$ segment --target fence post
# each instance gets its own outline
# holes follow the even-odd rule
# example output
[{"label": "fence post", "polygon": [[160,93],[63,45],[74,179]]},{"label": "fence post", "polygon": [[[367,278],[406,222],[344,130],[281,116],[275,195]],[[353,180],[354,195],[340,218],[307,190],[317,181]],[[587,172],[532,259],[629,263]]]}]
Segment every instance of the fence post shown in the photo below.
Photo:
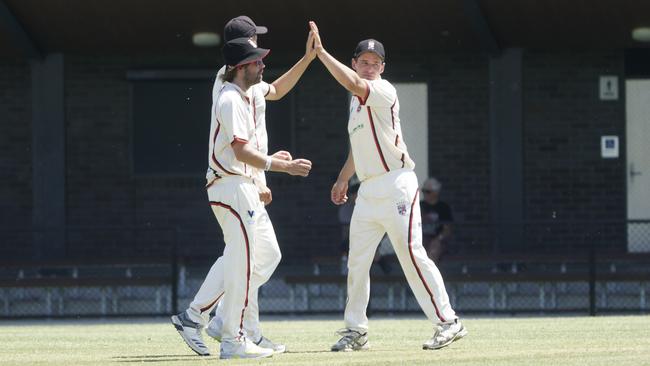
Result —
[{"label": "fence post", "polygon": [[596,257],[595,250],[592,245],[589,252],[589,312],[590,316],[596,316]]},{"label": "fence post", "polygon": [[171,302],[172,300],[171,309],[172,313],[174,314],[178,313],[178,259],[177,244],[179,236],[179,228],[175,227],[173,231],[172,245],[171,252]]}]

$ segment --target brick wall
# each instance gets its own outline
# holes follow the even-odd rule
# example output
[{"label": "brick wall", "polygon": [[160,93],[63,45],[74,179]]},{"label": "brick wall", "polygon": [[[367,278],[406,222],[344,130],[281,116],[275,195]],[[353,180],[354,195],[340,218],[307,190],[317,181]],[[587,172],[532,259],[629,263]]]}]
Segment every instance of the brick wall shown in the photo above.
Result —
[{"label": "brick wall", "polygon": [[1,230],[0,238],[7,238],[0,243],[1,253],[13,259],[28,256],[32,252],[31,241],[31,234],[19,229],[31,227],[32,217],[32,190],[32,173],[31,102],[31,80],[29,64],[23,60],[3,59],[0,65],[0,213]]},{"label": "brick wall", "polygon": [[[618,75],[621,81],[620,88],[624,88],[624,66],[623,53],[614,51],[597,53],[543,52],[526,51],[524,58],[524,148],[525,220],[550,222],[548,227],[558,230],[564,222],[608,221],[625,220],[626,189],[624,152],[625,122],[625,108],[623,92],[617,101],[599,101],[598,86],[600,75]],[[613,224],[604,224],[596,230],[593,224],[561,229],[567,234],[589,235],[587,239],[570,235],[556,235],[557,240],[564,237],[562,245],[588,244],[595,240],[603,245],[616,246],[623,244],[625,229]],[[619,135],[622,147],[620,159],[601,159],[600,154],[600,139],[601,135]]]},{"label": "brick wall", "polygon": [[278,239],[287,259],[305,257],[313,255],[333,254],[338,252],[341,238],[338,224],[337,207],[329,200],[331,188],[347,156],[348,150],[347,123],[347,93],[325,71],[321,64],[313,64],[294,91],[296,100],[295,104],[296,132],[296,150],[290,152],[296,157],[300,156],[311,160],[314,165],[309,177],[301,178],[275,174],[269,175],[269,186],[273,192],[274,202],[267,208],[275,226]]},{"label": "brick wall", "polygon": [[[65,55],[67,223],[74,228],[68,235],[68,257],[124,255],[154,257],[168,254],[176,237],[180,254],[216,256],[222,251],[221,233],[207,203],[202,171],[195,176],[133,176],[131,165],[131,147],[130,90],[125,71],[135,68],[161,68],[161,58],[135,60],[127,57],[85,57]],[[622,74],[622,54],[614,52],[576,54],[526,51],[524,61],[524,118],[525,204],[527,220],[600,220],[625,218],[625,188],[624,159],[604,160],[599,157],[599,135],[612,134],[624,137],[624,101],[602,102],[597,99],[597,77],[601,74]],[[295,148],[292,153],[312,160],[315,166],[309,178],[299,178],[273,173],[268,177],[274,200],[268,208],[287,262],[296,262],[310,255],[331,254],[338,250],[340,238],[336,209],[329,200],[329,190],[347,154],[347,94],[316,62],[294,90]],[[452,207],[460,227],[490,221],[490,187],[488,59],[484,56],[468,54],[431,55],[419,65],[418,81],[429,81],[429,154],[430,172],[444,183],[442,196]],[[27,62],[0,63],[0,144],[3,181],[0,197],[3,227],[28,226],[31,222],[31,137],[30,70]],[[0,250],[3,255],[20,251],[5,240]],[[204,61],[190,61],[187,67],[207,67]],[[473,241],[472,235],[459,235],[459,239]],[[95,226],[103,227],[101,231],[83,230]]]},{"label": "brick wall", "polygon": [[[92,231],[74,230],[69,234],[68,245],[69,256],[103,255],[114,256],[124,255],[135,256],[158,257],[168,255],[172,247],[176,226],[182,226],[191,232],[178,236],[183,245],[178,251],[182,254],[192,252],[195,245],[210,253],[217,253],[214,243],[219,243],[220,239],[209,236],[214,230],[205,230],[213,220],[204,191],[204,172],[197,172],[196,177],[143,177],[132,174],[130,86],[125,73],[136,63],[156,63],[150,60],[133,60],[126,58],[106,58],[66,57],[67,177],[67,205],[68,225],[75,227],[103,227],[96,236]],[[205,232],[203,241],[198,241],[193,231]],[[212,247],[203,245],[206,241],[212,243]],[[188,237],[194,240],[181,240]]]},{"label": "brick wall", "polygon": [[430,62],[431,77],[429,87],[430,98],[429,113],[430,118],[429,133],[429,163],[430,175],[435,177],[443,184],[441,198],[451,205],[456,221],[483,222],[490,220],[490,170],[489,117],[488,60],[485,56],[467,54],[439,55]]}]

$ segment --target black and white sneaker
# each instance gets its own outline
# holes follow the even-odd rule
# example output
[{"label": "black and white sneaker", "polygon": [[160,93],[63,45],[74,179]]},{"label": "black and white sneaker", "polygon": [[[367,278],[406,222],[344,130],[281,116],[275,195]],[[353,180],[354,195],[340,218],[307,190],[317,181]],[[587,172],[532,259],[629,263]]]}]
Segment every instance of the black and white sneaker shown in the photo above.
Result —
[{"label": "black and white sneaker", "polygon": [[433,337],[423,344],[423,349],[428,350],[433,350],[442,348],[447,346],[453,342],[458,340],[466,336],[468,332],[461,322],[457,318],[453,323],[449,323],[437,325]]},{"label": "black and white sneaker", "polygon": [[339,341],[331,347],[331,351],[336,352],[348,352],[355,351],[368,350],[370,346],[368,340],[367,333],[354,330],[345,328],[347,329],[342,329],[336,332],[342,337]]},{"label": "black and white sneaker", "polygon": [[209,356],[210,352],[203,340],[201,332],[202,326],[197,323],[192,321],[187,315],[185,311],[184,311],[179,314],[171,316],[171,321],[174,326],[182,338],[189,347],[200,356]]}]

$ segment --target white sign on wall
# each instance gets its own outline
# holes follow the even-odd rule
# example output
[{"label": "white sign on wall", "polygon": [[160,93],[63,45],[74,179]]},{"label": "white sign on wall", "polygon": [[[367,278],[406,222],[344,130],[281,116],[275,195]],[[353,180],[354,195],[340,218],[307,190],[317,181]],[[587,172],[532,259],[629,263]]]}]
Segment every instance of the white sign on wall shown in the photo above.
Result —
[{"label": "white sign on wall", "polygon": [[619,141],[618,136],[601,136],[601,154],[602,158],[619,158]]},{"label": "white sign on wall", "polygon": [[600,100],[618,100],[618,76],[609,75],[600,76],[599,90]]}]

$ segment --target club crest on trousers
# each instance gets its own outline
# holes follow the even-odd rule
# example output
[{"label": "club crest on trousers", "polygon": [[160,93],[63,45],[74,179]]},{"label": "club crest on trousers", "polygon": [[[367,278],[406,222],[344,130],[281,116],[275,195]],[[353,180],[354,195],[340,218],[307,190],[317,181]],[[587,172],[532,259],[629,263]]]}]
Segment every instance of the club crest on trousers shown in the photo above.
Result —
[{"label": "club crest on trousers", "polygon": [[253,210],[247,210],[247,213],[248,217],[246,220],[247,223],[251,225],[253,225],[255,222],[255,217],[254,219],[255,213],[255,211]]}]

